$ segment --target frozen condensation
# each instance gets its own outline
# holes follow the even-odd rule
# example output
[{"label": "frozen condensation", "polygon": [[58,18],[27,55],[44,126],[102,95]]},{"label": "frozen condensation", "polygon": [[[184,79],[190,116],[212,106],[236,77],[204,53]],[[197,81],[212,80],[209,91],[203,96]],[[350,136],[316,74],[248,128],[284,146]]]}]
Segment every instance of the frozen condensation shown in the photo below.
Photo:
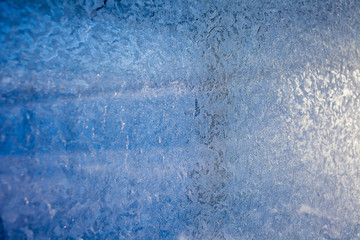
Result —
[{"label": "frozen condensation", "polygon": [[0,1],[0,239],[301,239],[360,239],[360,2],[355,0],[343,1],[223,1],[191,0],[165,1],[157,0],[115,0],[25,1]]}]

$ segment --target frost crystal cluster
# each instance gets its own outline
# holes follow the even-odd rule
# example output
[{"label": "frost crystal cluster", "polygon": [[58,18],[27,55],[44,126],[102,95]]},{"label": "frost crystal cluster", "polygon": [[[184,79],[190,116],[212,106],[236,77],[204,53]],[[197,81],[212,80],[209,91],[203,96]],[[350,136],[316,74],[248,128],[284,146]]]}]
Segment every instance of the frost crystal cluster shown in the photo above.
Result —
[{"label": "frost crystal cluster", "polygon": [[235,239],[285,239],[360,239],[360,2],[356,0],[293,1],[189,0],[44,0],[38,1],[6,0],[0,3],[0,239]]}]

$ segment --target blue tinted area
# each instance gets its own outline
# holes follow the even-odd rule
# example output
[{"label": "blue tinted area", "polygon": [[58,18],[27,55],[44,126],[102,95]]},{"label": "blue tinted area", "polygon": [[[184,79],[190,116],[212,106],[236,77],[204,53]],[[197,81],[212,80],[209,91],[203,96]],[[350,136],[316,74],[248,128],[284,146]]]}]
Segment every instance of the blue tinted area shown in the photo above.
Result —
[{"label": "blue tinted area", "polygon": [[280,1],[145,1],[107,0],[61,1],[49,0],[35,1],[0,1],[0,239],[293,239],[360,239],[360,18],[358,1],[302,1],[291,3]]}]

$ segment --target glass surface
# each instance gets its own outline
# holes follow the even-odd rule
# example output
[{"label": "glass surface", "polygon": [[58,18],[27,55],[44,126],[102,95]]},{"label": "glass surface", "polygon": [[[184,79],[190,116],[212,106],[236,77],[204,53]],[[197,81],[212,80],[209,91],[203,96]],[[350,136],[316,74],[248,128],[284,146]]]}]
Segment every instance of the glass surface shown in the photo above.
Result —
[{"label": "glass surface", "polygon": [[360,239],[360,1],[320,1],[160,0],[47,0],[37,1],[9,0],[0,2],[0,239],[267,239]]}]

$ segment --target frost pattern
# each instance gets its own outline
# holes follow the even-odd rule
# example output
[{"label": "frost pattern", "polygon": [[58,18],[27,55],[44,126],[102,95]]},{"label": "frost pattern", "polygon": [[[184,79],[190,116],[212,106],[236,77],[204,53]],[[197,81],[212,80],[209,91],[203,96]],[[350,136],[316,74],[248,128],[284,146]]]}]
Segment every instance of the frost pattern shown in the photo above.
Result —
[{"label": "frost pattern", "polygon": [[360,239],[360,234],[360,51],[360,4],[356,1],[301,1],[294,3],[279,1],[144,1],[108,0],[103,8],[104,1],[56,1],[48,0],[35,3],[28,1],[4,1],[0,3],[0,114],[0,158],[1,162],[0,221],[0,239],[314,239]]}]

